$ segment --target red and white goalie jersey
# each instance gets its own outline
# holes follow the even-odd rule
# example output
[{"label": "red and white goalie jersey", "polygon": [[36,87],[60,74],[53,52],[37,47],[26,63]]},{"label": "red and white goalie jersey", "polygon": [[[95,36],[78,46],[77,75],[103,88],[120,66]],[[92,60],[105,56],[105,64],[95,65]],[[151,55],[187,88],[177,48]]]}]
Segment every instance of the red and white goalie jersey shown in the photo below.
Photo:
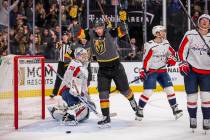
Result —
[{"label": "red and white goalie jersey", "polygon": [[162,67],[161,69],[166,69],[167,58],[171,55],[175,56],[175,52],[173,48],[170,45],[168,41],[169,40],[164,40],[160,43],[153,42],[155,41],[153,40],[150,41],[145,43],[144,46],[143,64],[143,68],[148,71],[150,69],[159,69],[161,67]]},{"label": "red and white goalie jersey", "polygon": [[[70,90],[71,94],[85,94],[85,97],[88,92],[87,82],[88,74],[87,66],[81,63],[80,61],[73,59],[70,63],[64,75],[64,82],[62,82],[61,91],[61,92],[65,89],[71,87]],[[66,83],[64,83],[67,82],[69,86],[66,85]]]},{"label": "red and white goalie jersey", "polygon": [[[193,67],[193,71],[203,74],[207,73],[210,74],[210,57],[207,53],[209,49],[208,48],[204,43],[196,30],[187,31],[180,45],[179,50],[179,57],[181,61],[186,61]],[[207,44],[210,45],[210,33],[206,34],[208,35],[203,36],[204,39]]]}]

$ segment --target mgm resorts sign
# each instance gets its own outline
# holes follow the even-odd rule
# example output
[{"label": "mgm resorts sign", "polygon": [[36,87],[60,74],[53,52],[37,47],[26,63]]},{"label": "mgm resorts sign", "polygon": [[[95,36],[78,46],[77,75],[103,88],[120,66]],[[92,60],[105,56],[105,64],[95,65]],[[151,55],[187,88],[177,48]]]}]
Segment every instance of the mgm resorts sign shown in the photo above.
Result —
[{"label": "mgm resorts sign", "polygon": [[[127,14],[128,14],[127,21],[130,24],[128,25],[135,26],[140,26],[143,22],[144,18],[144,14],[143,11],[128,11]],[[90,24],[92,24],[93,23],[95,19],[102,18],[100,11],[90,11],[89,18]],[[107,15],[110,21],[114,23],[116,22],[120,22],[119,16],[117,14],[116,18],[114,14],[111,14],[107,13]],[[147,25],[148,24],[152,24],[154,18],[154,14],[148,13],[147,11],[146,16]]]}]

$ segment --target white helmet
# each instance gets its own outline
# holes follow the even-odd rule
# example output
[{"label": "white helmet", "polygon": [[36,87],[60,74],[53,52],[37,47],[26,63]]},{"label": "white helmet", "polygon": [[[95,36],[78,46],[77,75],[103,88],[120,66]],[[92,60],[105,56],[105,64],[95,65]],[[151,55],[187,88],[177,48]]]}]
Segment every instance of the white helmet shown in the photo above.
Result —
[{"label": "white helmet", "polygon": [[75,49],[74,54],[75,59],[76,59],[82,62],[87,62],[88,60],[88,54],[87,50],[81,47],[79,47]]},{"label": "white helmet", "polygon": [[202,14],[198,19],[198,25],[199,23],[202,18],[205,18],[209,20],[210,22],[210,15],[206,14]]},{"label": "white helmet", "polygon": [[165,28],[167,27],[165,27],[161,25],[156,25],[158,26],[154,26],[152,29],[152,34],[155,36],[157,32],[159,32],[167,29]]}]

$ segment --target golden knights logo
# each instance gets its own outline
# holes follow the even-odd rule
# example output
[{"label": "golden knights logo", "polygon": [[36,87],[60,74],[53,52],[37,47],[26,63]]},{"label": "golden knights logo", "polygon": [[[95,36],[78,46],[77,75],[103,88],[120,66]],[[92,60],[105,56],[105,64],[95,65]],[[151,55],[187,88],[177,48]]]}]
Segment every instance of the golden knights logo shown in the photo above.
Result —
[{"label": "golden knights logo", "polygon": [[100,55],[104,53],[106,51],[105,44],[105,39],[103,40],[94,40],[94,44],[96,52]]}]

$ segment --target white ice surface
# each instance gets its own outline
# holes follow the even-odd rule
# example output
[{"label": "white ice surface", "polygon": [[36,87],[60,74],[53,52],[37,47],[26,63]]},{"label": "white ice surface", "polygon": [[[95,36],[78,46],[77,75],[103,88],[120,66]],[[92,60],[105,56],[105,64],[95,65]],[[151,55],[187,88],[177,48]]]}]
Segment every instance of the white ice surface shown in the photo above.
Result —
[{"label": "white ice surface", "polygon": [[[97,125],[98,118],[91,112],[90,119],[82,123],[77,126],[66,126],[60,125],[60,123],[55,121],[51,118],[46,109],[46,120],[38,121],[26,126],[21,128],[17,131],[1,132],[0,135],[0,140],[66,140],[120,140],[174,140],[210,140],[210,131],[205,136],[202,127],[202,116],[200,108],[198,110],[198,127],[195,131],[195,133],[192,133],[190,127],[189,129],[188,115],[186,107],[186,97],[185,93],[181,92],[176,94],[178,103],[180,108],[183,109],[184,113],[183,117],[178,120],[175,120],[170,107],[169,107],[165,93],[154,94],[150,99],[144,110],[144,119],[140,122],[134,120],[135,116],[133,111],[131,109],[129,103],[122,95],[118,94],[111,94],[110,100],[111,112],[116,112],[118,115],[112,118],[111,128],[103,129],[99,129]],[[98,95],[91,95],[93,100],[97,103],[97,108],[100,112],[99,106],[99,102]],[[51,100],[46,96],[46,106],[57,102],[57,100]],[[136,101],[138,101],[140,94],[135,94]],[[69,134],[64,133],[68,130],[72,132]]]}]

